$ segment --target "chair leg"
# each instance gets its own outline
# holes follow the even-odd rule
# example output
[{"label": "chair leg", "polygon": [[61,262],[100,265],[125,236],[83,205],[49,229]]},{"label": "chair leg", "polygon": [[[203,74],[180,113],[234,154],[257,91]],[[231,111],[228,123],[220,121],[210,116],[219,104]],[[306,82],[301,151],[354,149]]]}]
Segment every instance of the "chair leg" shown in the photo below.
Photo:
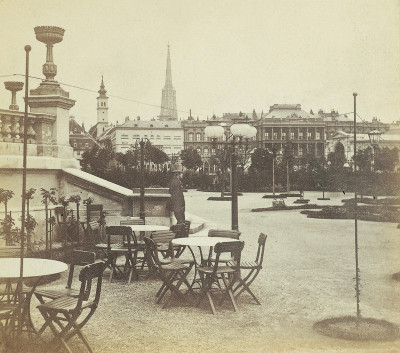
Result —
[{"label": "chair leg", "polygon": [[[254,269],[250,271],[250,273],[243,279],[239,279],[239,284],[235,288],[233,291],[234,294],[240,287],[240,291],[236,294],[235,293],[235,298],[238,298],[245,290],[251,295],[258,305],[262,305],[260,303],[254,294],[250,289],[249,287],[253,281],[254,281],[261,269],[257,269],[257,270],[254,274]],[[253,274],[252,278],[249,281],[249,277]]]},{"label": "chair leg", "polygon": [[225,296],[228,295],[231,301],[235,311],[238,311],[238,309],[234,296],[232,292],[232,287],[234,283],[234,280],[230,281],[232,282],[230,284],[226,278],[225,274],[222,274],[222,279],[224,284],[226,288],[226,292],[223,298],[222,297],[220,303],[221,305],[223,301]]},{"label": "chair leg", "polygon": [[205,278],[204,279],[204,274],[200,273],[202,281],[202,290],[196,306],[198,307],[204,298],[206,296],[208,300],[213,314],[215,315],[216,313],[215,306],[210,293],[212,285],[212,284],[214,280],[211,276],[205,276]]}]

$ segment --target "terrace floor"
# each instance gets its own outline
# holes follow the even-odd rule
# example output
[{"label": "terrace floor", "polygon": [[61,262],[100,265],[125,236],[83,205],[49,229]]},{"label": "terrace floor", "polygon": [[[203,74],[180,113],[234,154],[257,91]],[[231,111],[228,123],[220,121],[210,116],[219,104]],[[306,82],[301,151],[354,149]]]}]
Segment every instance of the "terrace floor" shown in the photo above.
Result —
[{"label": "terrace floor", "polygon": [[[354,285],[355,268],[354,251],[354,220],[329,220],[308,218],[299,211],[251,212],[252,208],[268,207],[272,205],[272,199],[263,199],[262,194],[246,193],[239,197],[239,226],[245,245],[242,258],[251,260],[255,257],[257,238],[260,231],[268,234],[263,270],[251,287],[261,302],[261,306],[255,305],[248,294],[244,294],[238,299],[239,312],[233,312],[227,301],[214,317],[208,307],[182,306],[176,303],[165,309],[155,303],[155,294],[161,284],[153,279],[142,280],[128,284],[124,281],[108,282],[109,270],[106,269],[100,307],[83,330],[96,353],[121,352],[310,352],[361,352],[392,353],[400,351],[400,341],[388,342],[363,342],[349,341],[322,336],[311,328],[315,322],[326,318],[356,314],[356,303]],[[400,271],[400,232],[396,224],[359,221],[359,265],[361,273],[361,312],[364,317],[386,320],[400,326],[400,282],[391,279],[392,274]],[[218,201],[207,201],[208,196],[217,196],[217,193],[205,193],[189,190],[185,195],[187,211],[206,220],[205,229],[195,235],[205,235],[210,228],[230,229],[230,202]],[[354,197],[341,193],[325,193],[331,201],[315,201],[322,193],[306,192],[304,197],[310,199],[310,203],[340,205],[340,199]],[[74,352],[84,352],[84,346],[76,339],[72,340]],[[66,281],[66,273],[61,279],[46,286],[63,286]],[[291,205],[296,198],[285,199],[286,204]],[[38,352],[35,346],[25,352]]]}]

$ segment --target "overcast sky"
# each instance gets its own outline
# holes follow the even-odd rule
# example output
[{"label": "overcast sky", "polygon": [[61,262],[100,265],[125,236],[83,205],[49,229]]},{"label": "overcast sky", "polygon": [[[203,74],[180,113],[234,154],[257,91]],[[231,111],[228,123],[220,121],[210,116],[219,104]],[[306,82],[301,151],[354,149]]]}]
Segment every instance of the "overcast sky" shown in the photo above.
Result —
[{"label": "overcast sky", "polygon": [[[57,81],[97,91],[103,74],[108,94],[132,100],[126,101],[112,96],[109,100],[109,122],[123,121],[126,116],[148,119],[160,115],[161,93],[165,78],[167,43],[171,44],[172,78],[177,98],[178,117],[186,118],[190,108],[193,116],[204,119],[214,113],[266,111],[275,103],[301,104],[304,110],[335,109],[342,113],[353,112],[353,91],[358,92],[357,111],[362,118],[369,120],[375,116],[386,122],[400,119],[400,0],[248,0],[244,1],[190,0],[107,0],[0,0],[0,40],[2,44],[0,55],[0,75],[25,72],[24,45],[32,45],[30,72],[32,76],[43,77],[42,66],[45,61],[45,44],[36,41],[33,28],[40,25],[56,25],[65,29],[64,41],[54,46],[54,61],[58,68]],[[88,127],[96,122],[96,98],[98,94],[63,86],[77,102],[70,112]],[[8,108],[11,94],[2,87],[0,91],[0,108]],[[1,77],[2,81],[13,80],[23,81],[23,77]],[[37,87],[41,81],[30,79],[30,89]],[[23,111],[22,91],[17,102]]]}]

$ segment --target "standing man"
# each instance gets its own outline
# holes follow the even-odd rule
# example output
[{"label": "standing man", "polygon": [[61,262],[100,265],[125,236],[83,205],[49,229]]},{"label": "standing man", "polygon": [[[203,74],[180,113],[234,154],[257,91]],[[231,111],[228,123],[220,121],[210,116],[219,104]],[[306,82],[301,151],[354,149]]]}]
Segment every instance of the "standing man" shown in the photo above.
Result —
[{"label": "standing man", "polygon": [[171,171],[173,175],[170,182],[169,191],[171,195],[171,211],[173,211],[178,224],[183,224],[185,221],[185,203],[181,181],[183,174],[183,169],[181,164],[173,164],[171,167]]}]

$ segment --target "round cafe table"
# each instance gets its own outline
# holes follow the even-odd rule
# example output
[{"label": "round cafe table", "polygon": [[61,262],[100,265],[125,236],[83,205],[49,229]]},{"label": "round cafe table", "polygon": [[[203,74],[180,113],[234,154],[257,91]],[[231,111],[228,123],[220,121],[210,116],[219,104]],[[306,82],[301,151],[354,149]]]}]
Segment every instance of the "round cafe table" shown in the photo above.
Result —
[{"label": "round cafe table", "polygon": [[[240,240],[230,238],[220,237],[204,237],[192,236],[190,237],[178,238],[171,241],[173,245],[182,246],[188,246],[191,253],[195,262],[195,274],[192,283],[192,288],[195,283],[199,283],[199,279],[196,279],[197,271],[197,267],[201,266],[205,266],[209,265],[209,260],[210,260],[213,248],[217,243],[230,242],[239,242]],[[201,259],[197,260],[195,254],[195,248],[199,249],[200,258]],[[202,248],[208,248],[209,250],[205,252],[209,257],[205,257],[203,254]]]},{"label": "round cafe table", "polygon": [[[36,279],[35,284],[28,292],[26,289],[28,287],[22,288],[23,292],[22,298],[18,296],[19,286],[24,286],[20,281],[20,268],[21,258],[0,258],[0,279],[4,279],[6,282],[5,292],[0,297],[0,301],[11,303],[17,303],[17,308],[13,314],[12,321],[17,322],[16,329],[16,335],[14,335],[14,343],[17,343],[19,335],[20,335],[23,329],[29,333],[36,333],[35,329],[30,318],[30,301],[33,293],[41,278],[47,276],[63,272],[68,269],[68,265],[62,262],[54,260],[37,258],[24,258],[23,263],[23,280],[28,279]],[[13,283],[18,283],[17,286],[13,287]]]},{"label": "round cafe table", "polygon": [[[196,264],[196,266],[201,266],[208,262],[208,258],[204,258],[203,253],[201,248],[209,248],[209,256],[211,255],[213,247],[218,243],[229,242],[235,242],[240,240],[230,238],[220,237],[204,237],[192,236],[188,237],[173,239],[172,242],[173,245],[182,246],[188,246],[192,254]],[[194,248],[198,247],[200,251],[200,261],[197,261],[194,252]]]},{"label": "round cafe table", "polygon": [[[24,258],[23,263],[23,279],[32,278],[46,276],[63,272],[68,269],[68,265],[64,263],[59,261],[46,259],[36,258]],[[20,278],[20,258],[0,258],[0,278],[5,279],[8,281],[17,280]]]}]

